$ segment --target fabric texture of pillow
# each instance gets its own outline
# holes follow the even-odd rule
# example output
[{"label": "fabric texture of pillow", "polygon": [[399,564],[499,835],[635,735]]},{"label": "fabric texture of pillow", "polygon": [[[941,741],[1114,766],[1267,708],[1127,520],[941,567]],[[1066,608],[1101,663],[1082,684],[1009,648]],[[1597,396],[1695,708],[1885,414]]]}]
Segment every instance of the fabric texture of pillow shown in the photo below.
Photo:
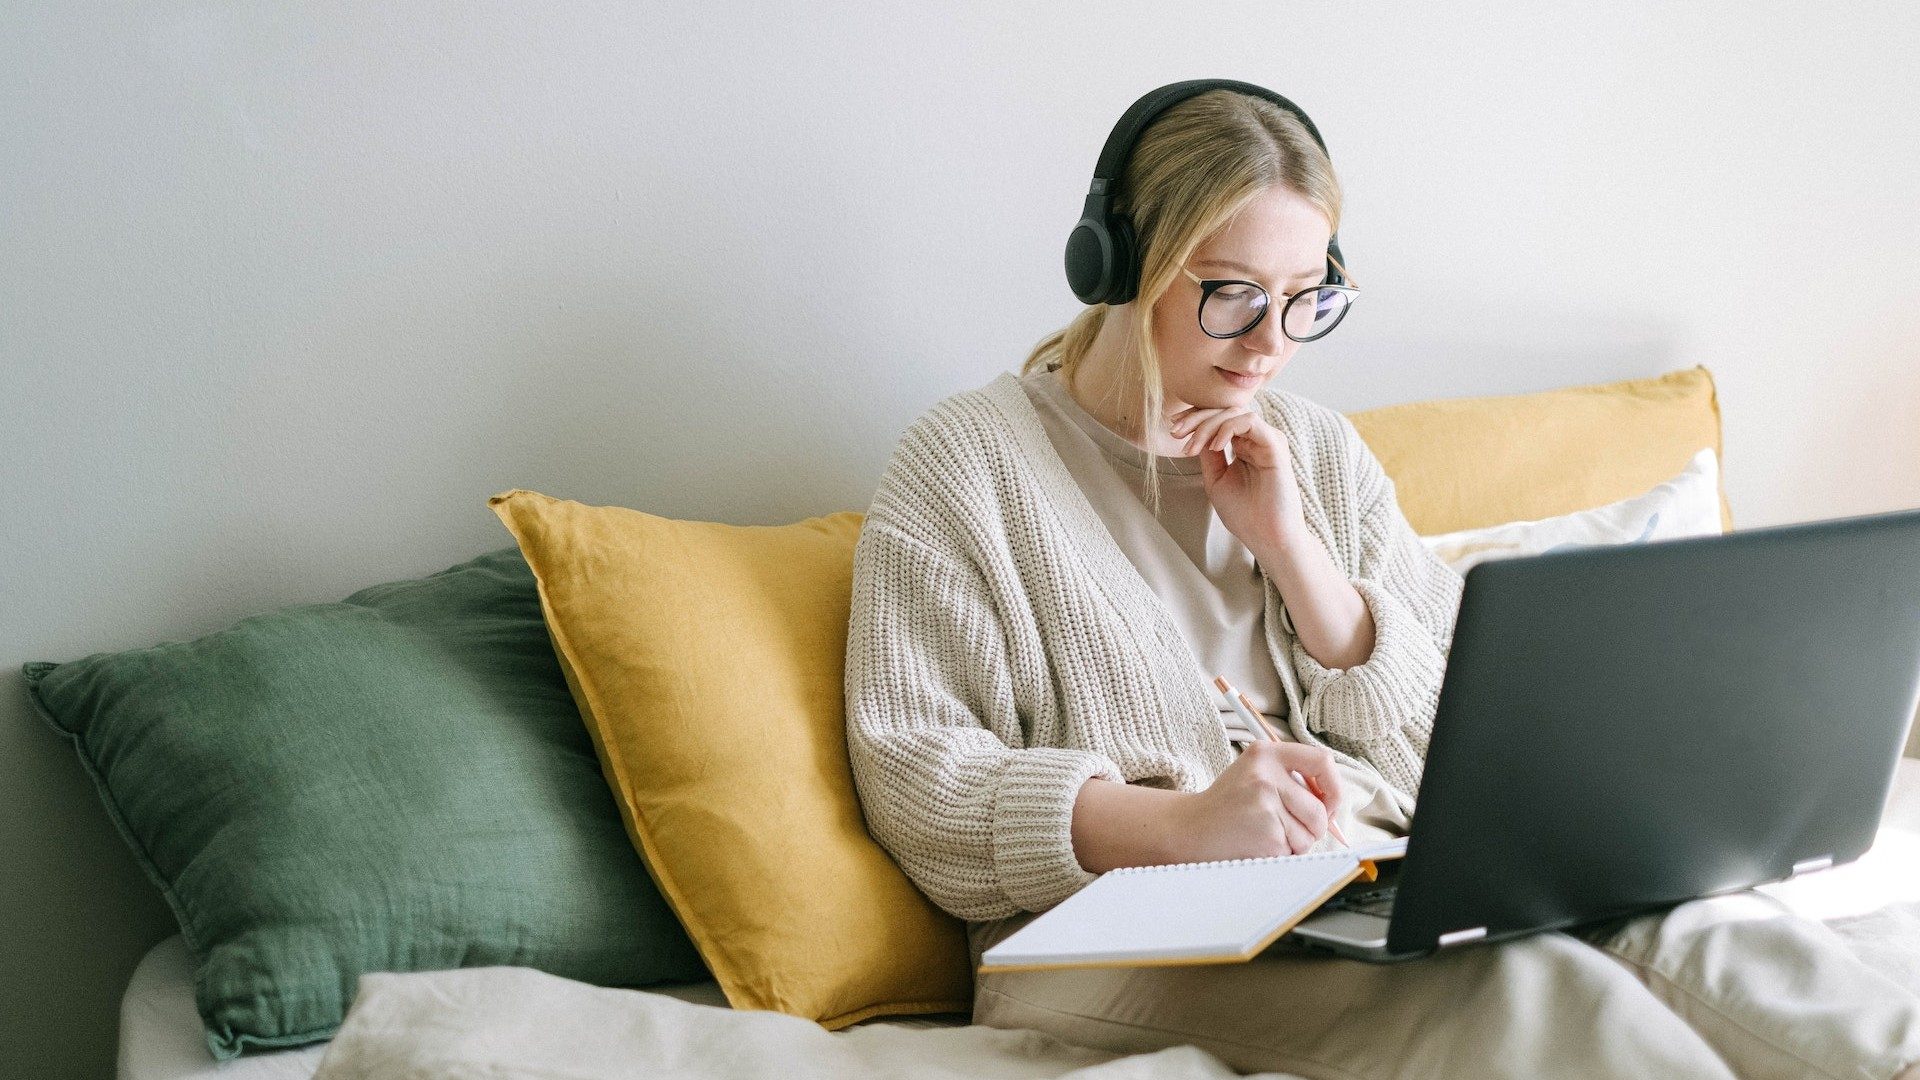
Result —
[{"label": "fabric texture of pillow", "polygon": [[634,844],[734,1008],[772,1010],[811,1019],[832,1031],[877,1015],[969,1011],[973,986],[965,926],[924,896],[865,828],[845,741],[844,671],[853,557],[864,514],[850,510],[771,527],[669,519],[618,506],[593,506],[514,488],[488,500],[531,564],[564,672],[585,717]]},{"label": "fabric texture of pillow", "polygon": [[[1401,509],[1418,534],[1430,535],[1554,517],[1632,497],[1676,474],[1701,447],[1713,447],[1719,467],[1725,467],[1720,414],[1711,374],[1703,365],[1658,376],[1521,394],[1418,401],[1347,414],[1396,485]],[[1732,515],[1722,490],[1720,498],[1723,526],[1732,531]]]},{"label": "fabric texture of pillow", "polygon": [[343,1021],[362,973],[514,964],[600,985],[633,986],[707,978],[707,971],[629,843],[549,640],[532,574],[518,550],[509,546],[428,576],[364,588],[340,602],[302,605],[252,617],[199,639],[22,668],[37,712],[70,740],[120,832],[173,911],[196,966],[195,997],[212,1056],[225,1061],[247,1049],[293,1046],[329,1038]]},{"label": "fabric texture of pillow", "polygon": [[1422,538],[1426,546],[1463,576],[1469,567],[1487,559],[1535,555],[1566,548],[1596,545],[1641,543],[1723,533],[1716,452],[1707,447],[1698,451],[1680,474],[1635,497],[1600,507],[1535,521],[1522,521]]}]

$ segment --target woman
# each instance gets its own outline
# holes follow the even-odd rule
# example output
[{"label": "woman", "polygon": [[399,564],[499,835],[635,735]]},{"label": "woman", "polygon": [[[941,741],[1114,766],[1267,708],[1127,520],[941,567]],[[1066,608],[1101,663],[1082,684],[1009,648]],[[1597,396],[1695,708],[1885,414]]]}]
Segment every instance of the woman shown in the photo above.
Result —
[{"label": "woman", "polygon": [[[1427,550],[1399,510],[1392,482],[1344,415],[1268,385],[1302,345],[1335,325],[1349,292],[1317,290],[1340,217],[1340,193],[1327,155],[1293,114],[1262,98],[1216,89],[1171,106],[1143,131],[1120,186],[1142,250],[1137,301],[1092,307],[1037,348],[1022,371],[936,403],[902,435],[873,500],[856,550],[846,685],[850,759],[870,832],[932,900],[967,923],[973,958],[1106,870],[1119,866],[1298,853],[1328,846],[1331,820],[1353,844],[1407,834],[1463,580]],[[1382,965],[1306,951],[1284,940],[1246,964],[978,973],[974,1021],[1050,1032],[1071,1042],[1136,1053],[1192,1042],[1240,1068],[1320,1077],[1920,1077],[1920,996],[1863,964],[1830,929],[1750,890],[1623,920]],[[1245,742],[1211,682],[1224,673],[1277,727],[1281,740]]]}]

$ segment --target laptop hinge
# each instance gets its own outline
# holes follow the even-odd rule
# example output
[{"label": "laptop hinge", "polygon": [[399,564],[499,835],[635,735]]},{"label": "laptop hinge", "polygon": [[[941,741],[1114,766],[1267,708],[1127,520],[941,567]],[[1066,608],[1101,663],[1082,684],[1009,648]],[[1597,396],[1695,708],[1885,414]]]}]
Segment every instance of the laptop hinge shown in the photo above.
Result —
[{"label": "laptop hinge", "polygon": [[1789,877],[1796,877],[1802,874],[1827,868],[1833,864],[1833,858],[1830,854],[1797,862],[1793,865]]},{"label": "laptop hinge", "polygon": [[1437,939],[1437,947],[1443,947],[1480,938],[1487,935],[1487,926],[1479,926],[1441,934]]}]

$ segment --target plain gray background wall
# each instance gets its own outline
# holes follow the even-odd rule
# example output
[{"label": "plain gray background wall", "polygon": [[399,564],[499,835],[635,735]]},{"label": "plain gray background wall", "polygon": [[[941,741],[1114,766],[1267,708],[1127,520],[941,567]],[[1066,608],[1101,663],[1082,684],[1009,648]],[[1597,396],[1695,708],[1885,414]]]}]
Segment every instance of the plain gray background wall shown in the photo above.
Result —
[{"label": "plain gray background wall", "polygon": [[1033,343],[1078,310],[1061,272],[1062,246],[1111,123],[1141,92],[1174,79],[1224,75],[1274,87],[1314,115],[1347,188],[1342,244],[1365,298],[1336,336],[1301,351],[1278,383],[1344,410],[1430,397],[1520,392],[1708,365],[1724,405],[1726,488],[1740,528],[1920,505],[1920,98],[1913,80],[1920,16],[1893,0],[1818,9],[1787,3],[1341,5],[1230,1],[1201,5],[615,4],[611,3],[11,4],[0,10],[0,603],[0,921],[0,1073],[79,1077],[110,1071],[119,991],[143,951],[175,929],[63,745],[25,709],[17,665],[196,636],[249,614],[429,572],[511,542],[484,502],[508,486],[710,520],[765,524],[865,505],[895,437],[928,404],[1017,366]]}]

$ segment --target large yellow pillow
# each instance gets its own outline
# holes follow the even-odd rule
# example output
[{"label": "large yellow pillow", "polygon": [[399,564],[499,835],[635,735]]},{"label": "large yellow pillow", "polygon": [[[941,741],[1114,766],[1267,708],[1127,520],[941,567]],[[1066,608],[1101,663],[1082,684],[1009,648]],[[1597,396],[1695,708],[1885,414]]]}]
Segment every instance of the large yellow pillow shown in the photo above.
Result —
[{"label": "large yellow pillow", "polygon": [[1658,376],[1519,394],[1426,400],[1365,410],[1348,416],[1394,482],[1401,509],[1417,533],[1428,535],[1557,516],[1612,503],[1640,494],[1679,473],[1698,450],[1712,446],[1721,467],[1721,527],[1732,531],[1732,515],[1725,496],[1721,418],[1711,374],[1703,365]]},{"label": "large yellow pillow", "polygon": [[535,574],[549,632],[630,834],[663,894],[734,1008],[772,1010],[812,1019],[832,1031],[876,1015],[970,1011],[972,986],[964,924],[926,899],[866,830],[845,746],[844,663],[853,555],[864,514],[848,510],[775,527],[667,519],[628,508],[595,506],[512,488],[488,501],[513,535]]}]

